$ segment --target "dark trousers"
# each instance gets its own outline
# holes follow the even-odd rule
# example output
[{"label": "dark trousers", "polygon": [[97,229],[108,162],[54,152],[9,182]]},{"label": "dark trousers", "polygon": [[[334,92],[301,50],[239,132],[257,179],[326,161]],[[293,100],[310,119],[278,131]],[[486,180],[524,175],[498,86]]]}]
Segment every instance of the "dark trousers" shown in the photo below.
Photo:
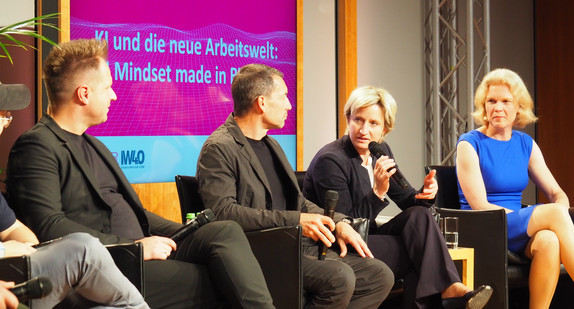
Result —
[{"label": "dark trousers", "polygon": [[151,308],[274,308],[261,270],[242,229],[237,223],[230,221],[221,221],[207,224],[177,244],[178,248],[166,261],[154,260],[145,262],[145,298]]},{"label": "dark trousers", "polygon": [[404,308],[435,308],[440,307],[440,293],[455,282],[460,282],[460,278],[446,246],[444,239],[434,219],[427,208],[419,206],[413,206],[400,213],[388,222],[375,230],[371,230],[368,240],[369,247],[375,257],[385,262],[392,270],[397,278],[404,278],[405,282]]},{"label": "dark trousers", "polygon": [[339,252],[329,249],[326,256],[325,260],[318,260],[318,245],[311,243],[310,239],[305,238],[304,253],[302,260],[303,282],[305,294],[305,308],[351,308],[355,309],[368,308],[377,308],[388,295],[394,283],[394,277],[392,271],[380,260],[369,258],[363,258],[355,254],[349,253],[343,258],[339,258]]}]

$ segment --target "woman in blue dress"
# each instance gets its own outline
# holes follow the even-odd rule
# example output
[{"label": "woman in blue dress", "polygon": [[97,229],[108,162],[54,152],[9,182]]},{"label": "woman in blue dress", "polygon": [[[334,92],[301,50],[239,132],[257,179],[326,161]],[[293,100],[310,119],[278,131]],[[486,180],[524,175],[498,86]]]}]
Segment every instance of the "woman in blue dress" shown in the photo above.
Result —
[{"label": "woman in blue dress", "polygon": [[[562,262],[569,274],[574,274],[574,226],[568,212],[569,202],[565,193],[559,186],[546,164],[540,149],[530,136],[513,128],[521,128],[538,120],[533,112],[533,101],[520,77],[514,72],[507,69],[496,69],[486,75],[477,89],[474,100],[475,110],[473,114],[475,121],[482,126],[461,136],[457,145],[456,163],[461,205],[463,209],[505,209],[507,216],[509,249],[525,256],[532,260],[529,282],[530,298],[530,308],[548,308],[555,290]],[[551,203],[521,208],[522,191],[527,187],[529,177],[547,197]]]}]

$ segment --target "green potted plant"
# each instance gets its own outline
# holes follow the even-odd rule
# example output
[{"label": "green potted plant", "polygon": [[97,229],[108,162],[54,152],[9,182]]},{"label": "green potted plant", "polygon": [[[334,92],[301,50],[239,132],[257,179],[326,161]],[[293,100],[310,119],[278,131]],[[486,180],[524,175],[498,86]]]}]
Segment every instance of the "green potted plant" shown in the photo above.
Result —
[{"label": "green potted plant", "polygon": [[[4,26],[0,27],[0,58],[7,58],[13,65],[13,60],[7,47],[14,46],[24,48],[26,51],[28,48],[35,49],[35,47],[22,41],[17,39],[14,35],[21,35],[30,36],[56,46],[57,43],[46,37],[37,33],[36,31],[36,27],[41,26],[49,27],[61,31],[58,27],[50,23],[44,22],[44,20],[57,18],[60,13],[52,13],[12,24],[13,25]],[[4,182],[5,176],[5,168],[0,167],[0,182]]]},{"label": "green potted plant", "polygon": [[12,24],[13,25],[4,26],[0,27],[0,58],[7,58],[13,64],[13,60],[7,48],[9,46],[18,46],[27,50],[28,48],[35,49],[35,47],[28,44],[15,38],[14,35],[23,35],[30,36],[49,43],[53,45],[57,45],[57,43],[46,37],[37,33],[35,28],[38,26],[43,26],[52,28],[61,31],[58,27],[50,23],[43,22],[47,19],[57,18],[60,13],[52,13]]}]

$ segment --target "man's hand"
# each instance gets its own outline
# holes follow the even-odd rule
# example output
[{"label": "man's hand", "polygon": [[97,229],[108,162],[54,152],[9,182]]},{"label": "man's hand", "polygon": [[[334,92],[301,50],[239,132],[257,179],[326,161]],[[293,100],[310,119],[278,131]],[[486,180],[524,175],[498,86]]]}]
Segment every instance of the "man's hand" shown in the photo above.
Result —
[{"label": "man's hand", "polygon": [[340,257],[346,256],[347,252],[347,244],[352,245],[361,257],[369,257],[374,258],[370,250],[365,242],[360,235],[360,234],[355,231],[352,226],[347,223],[343,222],[337,222],[335,231],[336,233],[337,242],[341,250]]},{"label": "man's hand", "polygon": [[332,232],[335,228],[335,224],[333,220],[326,216],[318,214],[306,213],[301,213],[300,220],[300,224],[303,230],[303,236],[310,237],[315,241],[320,241],[324,243],[327,247],[331,247],[332,243],[335,242],[335,237]]},{"label": "man's hand", "polygon": [[14,282],[9,282],[1,281],[0,279],[0,309],[16,309],[18,306],[19,302],[16,296],[15,296],[11,291],[7,290],[15,286]]},{"label": "man's hand", "polygon": [[12,257],[19,256],[28,255],[36,251],[36,249],[34,248],[29,244],[13,240],[8,240],[10,241],[3,242],[3,244],[5,248],[5,256],[8,257]]},{"label": "man's hand", "polygon": [[425,176],[424,180],[424,184],[422,192],[415,195],[415,198],[420,199],[434,199],[438,191],[438,184],[435,178],[434,177],[436,173],[436,169],[435,171],[434,169],[429,172],[429,174]]},{"label": "man's hand", "polygon": [[142,243],[143,247],[144,255],[144,260],[150,260],[154,259],[165,260],[168,258],[172,251],[176,251],[177,247],[176,243],[171,239],[166,237],[156,236],[152,236],[135,241]]}]

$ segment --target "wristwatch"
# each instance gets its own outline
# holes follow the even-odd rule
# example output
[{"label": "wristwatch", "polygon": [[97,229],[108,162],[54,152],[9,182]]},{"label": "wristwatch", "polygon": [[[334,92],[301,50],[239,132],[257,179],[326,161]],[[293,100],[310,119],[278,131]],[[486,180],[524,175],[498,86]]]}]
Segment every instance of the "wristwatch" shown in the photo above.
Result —
[{"label": "wristwatch", "polygon": [[344,222],[350,225],[352,225],[352,222],[353,224],[352,218],[344,218],[338,221],[340,222]]}]

